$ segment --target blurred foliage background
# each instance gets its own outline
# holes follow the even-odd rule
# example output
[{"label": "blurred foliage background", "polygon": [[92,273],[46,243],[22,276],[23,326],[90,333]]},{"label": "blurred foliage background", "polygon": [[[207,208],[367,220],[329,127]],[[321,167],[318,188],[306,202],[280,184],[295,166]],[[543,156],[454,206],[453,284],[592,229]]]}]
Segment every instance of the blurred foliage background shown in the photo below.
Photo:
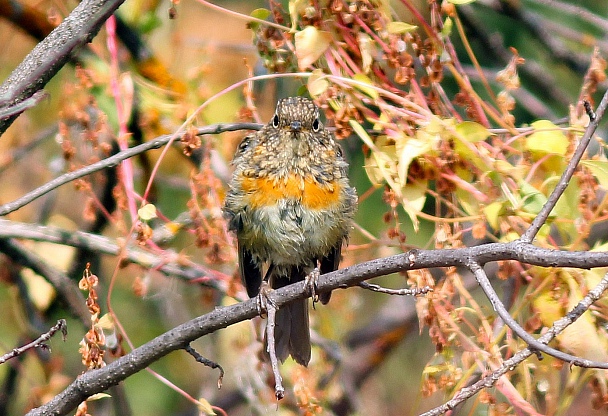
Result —
[{"label": "blurred foliage background", "polygon": [[[603,58],[608,52],[608,3],[593,1],[347,1],[219,1],[216,8],[205,1],[168,2],[127,0],[117,14],[118,51],[112,55],[106,29],[47,85],[48,99],[19,117],[0,140],[0,203],[9,202],[52,178],[115,152],[121,124],[110,82],[116,78],[130,146],[174,131],[203,103],[214,97],[197,115],[193,126],[224,122],[270,120],[277,98],[308,92],[323,107],[351,162],[351,176],[360,197],[358,217],[342,267],[415,248],[446,248],[512,239],[523,230],[564,166],[585,121],[581,98],[593,102],[606,87]],[[390,286],[437,284],[433,297],[415,299],[380,295],[355,288],[336,292],[330,304],[310,312],[318,345],[307,370],[289,361],[282,370],[291,393],[276,408],[269,369],[258,361],[260,320],[238,324],[194,342],[196,350],[226,368],[223,388],[217,391],[217,372],[199,365],[184,353],[173,353],[151,368],[196,399],[201,398],[231,414],[416,414],[440,404],[484,369],[484,360],[511,353],[522,347],[495,324],[494,312],[471,278],[452,269],[383,277],[375,283]],[[146,245],[148,226],[156,239],[148,248],[161,259],[212,268],[222,291],[135,265],[123,266],[116,258],[43,242],[23,241],[24,246],[67,274],[77,284],[88,261],[100,281],[98,302],[105,316],[111,285],[111,306],[128,339],[136,346],[190,318],[244,298],[235,269],[236,259],[219,212],[232,154],[244,131],[202,137],[192,154],[175,145],[163,158],[147,199],[163,214],[137,228],[137,237]],[[18,266],[7,255],[0,260],[0,353],[33,339],[60,318],[68,318],[69,339],[49,341],[52,351],[31,352],[0,367],[0,414],[19,414],[58,393],[84,369],[79,343],[88,329],[72,315],[44,278]],[[125,189],[106,171],[74,186],[67,185],[7,216],[9,220],[98,233],[120,241],[128,235],[131,222]],[[512,386],[542,414],[603,414],[608,396],[604,373],[567,368],[549,359],[531,362],[511,374]],[[596,276],[555,272],[505,264],[496,269],[497,287],[527,329],[538,332],[564,311],[575,288],[585,289]],[[48,31],[70,12],[76,2],[0,0],[0,78],[4,79]],[[566,195],[565,224],[557,222],[542,235],[540,244],[581,250],[604,242],[600,167],[579,173],[576,188]],[[124,405],[135,415],[199,414],[191,401],[147,372],[141,372],[89,406],[90,414],[127,414]],[[468,403],[462,413],[514,414],[520,410],[505,391],[494,387]],[[142,196],[161,149],[133,159],[135,192]],[[605,346],[604,307],[600,305],[588,325],[598,346]],[[270,77],[218,94],[250,76],[295,72],[314,69],[312,77]],[[603,142],[598,139],[589,157],[604,163]],[[294,33],[242,17],[253,16],[294,29]],[[563,348],[585,356],[590,346],[576,347],[561,339]],[[107,337],[120,333],[112,321],[106,327]],[[424,135],[433,145],[418,151]],[[549,134],[530,144],[533,132]],[[538,119],[548,120],[531,131],[528,127]],[[119,65],[119,73],[112,74],[113,58]],[[387,93],[403,97],[407,105]],[[317,31],[308,37],[307,26]]]}]

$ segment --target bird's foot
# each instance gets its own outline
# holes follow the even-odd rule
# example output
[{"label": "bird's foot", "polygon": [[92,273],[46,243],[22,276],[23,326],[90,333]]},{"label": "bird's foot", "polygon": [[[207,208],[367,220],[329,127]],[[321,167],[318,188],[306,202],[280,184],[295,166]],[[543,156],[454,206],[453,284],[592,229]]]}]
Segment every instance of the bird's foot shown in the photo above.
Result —
[{"label": "bird's foot", "polygon": [[317,292],[317,285],[320,274],[320,270],[319,267],[315,267],[305,278],[305,282],[310,291],[313,302],[313,309],[315,304],[319,301],[319,295]]},{"label": "bird's foot", "polygon": [[263,317],[270,309],[278,309],[274,301],[270,299],[269,294],[274,290],[270,286],[267,281],[262,281],[258,294],[256,298],[256,303],[258,314]]}]

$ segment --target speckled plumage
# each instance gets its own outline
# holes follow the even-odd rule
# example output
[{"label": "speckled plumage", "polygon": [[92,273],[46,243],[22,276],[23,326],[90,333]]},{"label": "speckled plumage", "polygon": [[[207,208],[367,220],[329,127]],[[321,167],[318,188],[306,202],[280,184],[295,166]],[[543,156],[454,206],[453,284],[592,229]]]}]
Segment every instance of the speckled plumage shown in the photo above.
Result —
[{"label": "speckled plumage", "polygon": [[[258,296],[262,278],[262,270],[267,266],[266,278],[273,289],[304,279],[319,263],[321,274],[337,269],[342,245],[348,235],[356,208],[356,192],[349,184],[347,174],[348,166],[332,134],[324,128],[319,119],[319,111],[311,100],[299,96],[279,100],[274,117],[261,130],[246,137],[239,146],[233,161],[235,167],[224,209],[230,228],[237,235],[241,275],[250,297]],[[310,345],[307,300],[293,302],[277,312],[277,327],[275,331],[277,357],[283,361],[290,353],[299,364],[307,365],[310,358]],[[329,302],[329,294],[321,294],[321,302]]]}]

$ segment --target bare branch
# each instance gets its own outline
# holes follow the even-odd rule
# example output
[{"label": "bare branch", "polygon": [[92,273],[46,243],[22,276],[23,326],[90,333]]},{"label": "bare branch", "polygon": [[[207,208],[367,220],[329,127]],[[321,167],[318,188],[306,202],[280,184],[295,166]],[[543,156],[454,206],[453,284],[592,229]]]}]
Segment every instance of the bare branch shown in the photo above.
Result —
[{"label": "bare branch", "polygon": [[43,259],[13,239],[0,239],[0,251],[8,256],[12,261],[30,269],[48,280],[58,292],[62,299],[69,307],[70,312],[74,314],[86,327],[90,325],[90,315],[86,306],[85,299],[75,283],[66,275],[62,272],[51,266]]},{"label": "bare branch", "polygon": [[122,253],[125,257],[125,261],[150,269],[155,269],[168,276],[175,277],[188,281],[196,281],[224,292],[226,288],[218,279],[214,278],[217,273],[200,265],[194,265],[190,267],[166,257],[152,253],[134,245],[125,247],[110,238],[81,231],[70,231],[56,227],[16,222],[0,219],[0,239],[17,238],[35,241],[42,241],[65,245],[73,247],[86,249],[97,253],[115,256]]},{"label": "bare branch", "polygon": [[56,332],[61,330],[63,337],[63,341],[65,341],[67,336],[67,322],[63,319],[57,320],[57,324],[50,328],[46,333],[42,334],[39,338],[34,341],[27,344],[21,347],[13,349],[12,351],[0,357],[0,365],[11,359],[18,356],[23,353],[30,349],[35,348],[48,348],[48,344],[47,346],[46,343]]},{"label": "bare branch", "polygon": [[[0,111],[7,107],[11,107],[31,97],[43,88],[46,84],[65,64],[76,50],[92,40],[108,17],[122,4],[124,0],[83,0],[76,7],[63,21],[59,26],[55,29],[33,49],[0,87]],[[0,117],[0,136],[12,123],[18,115],[10,115],[6,117]]]},{"label": "bare branch", "polygon": [[[399,255],[374,260],[326,274],[320,276],[317,284],[319,291],[327,291],[356,285],[367,279],[400,271],[452,265],[466,265],[475,260],[482,264],[486,262],[509,259],[552,267],[569,266],[576,261],[581,268],[608,266],[608,253],[569,252],[543,249],[518,241],[505,244],[489,244],[477,247],[448,250],[415,250]],[[184,348],[191,342],[198,338],[241,321],[258,316],[258,299],[251,300],[227,307],[218,308],[210,313],[194,319],[176,327],[102,368],[85,373],[77,379],[48,403],[30,412],[29,415],[58,415],[67,413],[92,394],[101,392],[123,380],[173,351]],[[268,292],[267,299],[279,308],[286,303],[305,298],[310,294],[309,285],[305,280]],[[547,343],[563,330],[564,326],[575,320],[585,311],[580,309],[591,299],[597,299],[608,284],[608,277],[605,284],[597,287],[565,318],[556,322],[550,331],[551,337],[546,334],[537,339],[541,343]],[[514,356],[501,375],[520,362],[513,363]],[[582,265],[576,257],[587,257],[586,265]],[[522,360],[532,354],[532,349],[526,349],[527,355]]]},{"label": "bare branch", "polygon": [[530,349],[537,353],[538,358],[543,359],[539,352],[543,352],[567,363],[581,367],[590,368],[599,368],[608,369],[608,363],[594,361],[581,358],[555,349],[540,342],[533,337],[522,328],[509,313],[493,288],[483,269],[477,263],[473,262],[468,267],[474,274],[486,296],[490,301],[494,309],[505,323],[511,329],[528,344]]},{"label": "bare branch", "polygon": [[[118,153],[112,156],[77,170],[66,173],[52,180],[12,202],[0,206],[0,216],[6,215],[26,205],[45,194],[59,187],[76,179],[86,176],[103,169],[116,166],[122,161],[152,149],[157,149],[167,144],[174,135],[164,135],[150,141]],[[258,130],[262,126],[255,123],[226,123],[206,126],[198,129],[197,135],[210,134],[218,134],[223,132],[241,130]],[[180,139],[183,133],[177,136]]]}]

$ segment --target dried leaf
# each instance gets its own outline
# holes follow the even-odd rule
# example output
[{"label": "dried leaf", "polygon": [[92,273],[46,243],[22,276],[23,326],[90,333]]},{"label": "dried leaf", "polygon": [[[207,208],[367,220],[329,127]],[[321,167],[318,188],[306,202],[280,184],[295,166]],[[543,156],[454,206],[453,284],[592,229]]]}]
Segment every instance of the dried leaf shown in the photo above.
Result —
[{"label": "dried leaf", "polygon": [[299,69],[304,70],[320,58],[329,46],[332,39],[331,34],[325,31],[320,31],[316,28],[312,26],[307,26],[306,28],[300,31],[295,34],[295,46]]},{"label": "dried leaf", "polygon": [[157,217],[156,208],[153,204],[146,204],[138,210],[138,214],[139,218],[143,221],[147,221],[149,220]]}]

